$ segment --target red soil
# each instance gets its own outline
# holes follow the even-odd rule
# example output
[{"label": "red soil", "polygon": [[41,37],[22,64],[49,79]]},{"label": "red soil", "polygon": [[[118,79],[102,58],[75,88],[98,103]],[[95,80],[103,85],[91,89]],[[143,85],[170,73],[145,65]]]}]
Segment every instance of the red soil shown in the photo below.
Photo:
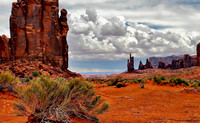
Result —
[{"label": "red soil", "polygon": [[[111,87],[105,86],[98,86],[96,89],[97,94],[101,95],[105,102],[107,102],[110,104],[110,108],[104,113],[97,116],[102,123],[107,122],[105,123],[121,122],[125,123],[130,122],[148,122],[179,122],[200,122],[200,112],[199,108],[200,100],[200,94],[181,92],[184,87],[175,87],[155,85],[151,83],[146,83],[145,88],[141,89],[139,84],[131,84],[126,87],[122,88]],[[15,114],[15,109],[13,109],[13,104],[15,101],[16,97],[14,97],[12,93],[8,92],[4,93],[0,93],[0,108],[1,106],[0,115],[0,123],[24,123],[27,121],[27,117],[17,116]],[[81,123],[84,122],[89,122],[78,119],[73,121]]]},{"label": "red soil", "polygon": [[16,115],[16,111],[13,107],[13,104],[17,98],[15,96],[13,93],[9,92],[5,91],[7,92],[0,92],[0,123],[25,123],[27,121],[27,117],[19,116]]},{"label": "red soil", "polygon": [[[10,92],[6,91],[4,92],[0,92],[0,123],[26,123],[28,119],[28,117],[21,116],[17,116],[16,112],[18,111],[16,110],[15,110],[13,105],[17,99],[16,95]],[[78,118],[73,118],[72,121],[76,123],[92,123],[91,121],[85,120]]]},{"label": "red soil", "polygon": [[105,100],[106,102],[110,103],[110,107],[108,111],[96,117],[98,117],[102,123],[106,122],[110,123],[117,122],[136,122],[147,122],[145,123],[152,122],[200,122],[200,112],[199,108],[200,100],[200,95],[196,94],[180,93],[183,87],[179,87],[162,86],[150,84],[146,84],[144,89],[141,89],[139,84],[132,84],[124,88],[108,87],[100,88],[96,89],[97,93],[101,95]]}]

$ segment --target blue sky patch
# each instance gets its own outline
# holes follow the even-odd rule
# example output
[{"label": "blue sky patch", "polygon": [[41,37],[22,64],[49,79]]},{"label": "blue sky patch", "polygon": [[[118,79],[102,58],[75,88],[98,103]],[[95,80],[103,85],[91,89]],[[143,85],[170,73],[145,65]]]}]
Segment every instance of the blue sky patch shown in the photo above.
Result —
[{"label": "blue sky patch", "polygon": [[138,22],[138,24],[140,24],[147,25],[149,28],[157,30],[163,30],[161,29],[171,28],[168,26],[156,25],[145,22]]}]

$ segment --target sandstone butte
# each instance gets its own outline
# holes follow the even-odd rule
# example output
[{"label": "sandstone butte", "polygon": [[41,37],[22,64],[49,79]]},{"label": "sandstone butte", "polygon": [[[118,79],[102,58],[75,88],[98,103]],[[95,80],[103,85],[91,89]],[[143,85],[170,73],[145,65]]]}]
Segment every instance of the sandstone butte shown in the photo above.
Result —
[{"label": "sandstone butte", "polygon": [[19,59],[35,60],[36,59],[46,64],[49,63],[54,66],[62,68],[63,70],[68,68],[68,46],[66,38],[69,28],[67,22],[67,11],[64,9],[61,10],[61,15],[59,18],[59,7],[58,0],[18,0],[17,2],[13,2],[12,7],[12,12],[10,18],[10,30],[11,38],[9,39],[4,35],[0,37],[0,59],[3,61],[13,61]]}]

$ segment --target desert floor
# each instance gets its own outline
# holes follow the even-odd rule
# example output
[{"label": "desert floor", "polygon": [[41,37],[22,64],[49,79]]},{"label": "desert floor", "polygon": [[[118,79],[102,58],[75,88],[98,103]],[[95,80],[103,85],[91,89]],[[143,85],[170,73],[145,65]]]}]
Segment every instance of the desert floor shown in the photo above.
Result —
[{"label": "desert floor", "polygon": [[[200,93],[194,93],[193,91],[189,92],[181,91],[186,87],[182,86],[176,86],[172,87],[168,85],[162,85],[164,86],[154,84],[150,81],[145,84],[145,88],[143,89],[140,88],[140,84],[130,84],[126,87],[122,88],[117,88],[114,86],[105,86],[101,84],[95,84],[97,88],[95,88],[97,95],[101,95],[105,102],[107,102],[110,104],[110,108],[104,113],[97,116],[102,123],[130,123],[128,122],[138,123],[140,122],[145,123],[170,122],[168,123],[179,122],[183,123],[188,122],[200,122]],[[4,92],[6,93],[0,92],[0,123],[24,123],[27,121],[27,117],[20,116],[16,116],[15,111],[13,104],[17,98],[13,94],[9,92]],[[142,77],[142,74],[122,74],[121,76],[124,78],[134,78],[139,76]],[[197,79],[200,76],[198,75],[199,69],[196,68],[190,71],[188,70],[190,76],[194,71],[196,71],[193,77]],[[185,75],[186,79],[190,79],[188,73],[184,73],[185,70],[180,70],[181,76]],[[75,122],[84,122],[79,120],[75,120]],[[160,74],[164,73],[164,71],[159,71]]]},{"label": "desert floor", "polygon": [[181,92],[184,87],[176,87],[164,86],[154,85],[149,83],[146,84],[144,89],[141,89],[139,84],[132,84],[124,88],[107,87],[96,89],[97,93],[101,95],[105,100],[110,103],[110,109],[106,112],[98,116],[101,122],[106,122],[110,123],[117,122],[121,123],[121,122],[125,123],[130,122],[144,122],[148,123],[161,122],[200,122],[200,112],[199,108],[200,100],[200,94],[189,93]]}]

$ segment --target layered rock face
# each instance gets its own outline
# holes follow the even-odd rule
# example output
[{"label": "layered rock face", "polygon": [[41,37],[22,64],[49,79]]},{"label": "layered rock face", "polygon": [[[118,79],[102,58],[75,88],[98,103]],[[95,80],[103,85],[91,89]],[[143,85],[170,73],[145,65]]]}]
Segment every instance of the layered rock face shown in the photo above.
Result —
[{"label": "layered rock face", "polygon": [[171,68],[174,69],[186,68],[190,67],[198,65],[197,64],[197,58],[195,56],[193,57],[187,54],[185,54],[182,59],[174,60],[172,60]]},{"label": "layered rock face", "polygon": [[153,67],[156,68],[159,66],[159,62],[162,62],[166,64],[167,66],[167,64],[171,64],[172,60],[177,60],[182,58],[184,56],[178,56],[172,55],[174,56],[160,57],[150,57],[149,60],[152,64]]},{"label": "layered rock face", "polygon": [[131,56],[131,54],[130,54],[130,58],[127,62],[127,66],[128,72],[133,72],[134,70],[134,57]]},{"label": "layered rock face", "polygon": [[6,61],[10,59],[11,55],[10,40],[4,35],[2,36],[0,36],[0,62],[4,62],[4,59]]},{"label": "layered rock face", "polygon": [[195,56],[191,56],[187,54],[186,53],[183,57],[183,58],[176,60],[172,60],[171,64],[170,64],[166,66],[165,67],[163,63],[162,67],[160,67],[162,62],[159,63],[159,67],[157,68],[168,69],[175,69],[186,68],[194,66],[198,65],[197,64],[197,57]]},{"label": "layered rock face", "polygon": [[[2,51],[2,49],[8,58],[12,60],[21,59],[35,60],[35,59],[43,61],[43,63],[50,63],[54,66],[59,67],[63,69],[68,69],[68,47],[67,40],[66,36],[69,29],[67,22],[67,11],[64,9],[61,10],[61,15],[59,18],[59,13],[58,0],[19,0],[13,3],[12,9],[12,13],[10,19],[10,26],[11,38],[9,43],[5,40],[0,42],[5,42],[5,47],[0,49]],[[4,58],[2,54],[0,54],[0,58]]]}]

